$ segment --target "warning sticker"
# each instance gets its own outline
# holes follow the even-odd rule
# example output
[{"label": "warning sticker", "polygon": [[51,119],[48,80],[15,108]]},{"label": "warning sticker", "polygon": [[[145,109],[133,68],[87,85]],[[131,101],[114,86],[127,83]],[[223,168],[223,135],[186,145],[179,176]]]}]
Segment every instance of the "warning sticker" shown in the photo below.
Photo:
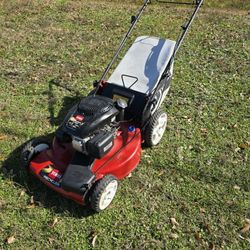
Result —
[{"label": "warning sticker", "polygon": [[60,182],[62,178],[62,175],[59,170],[55,169],[50,165],[48,166],[47,166],[41,170],[40,174],[44,179],[52,184],[57,187],[60,187],[61,186]]}]

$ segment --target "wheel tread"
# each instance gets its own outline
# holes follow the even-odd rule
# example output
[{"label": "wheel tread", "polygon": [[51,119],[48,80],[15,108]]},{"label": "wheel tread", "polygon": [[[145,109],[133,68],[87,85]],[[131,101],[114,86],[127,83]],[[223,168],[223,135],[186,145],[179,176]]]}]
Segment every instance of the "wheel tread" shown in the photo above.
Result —
[{"label": "wheel tread", "polygon": [[157,122],[160,116],[164,113],[165,113],[165,112],[161,110],[157,110],[151,117],[148,125],[147,126],[146,130],[145,131],[145,138],[144,136],[145,144],[146,146],[151,147],[155,146],[152,140],[153,132],[155,125]]},{"label": "wheel tread", "polygon": [[93,191],[92,191],[90,203],[91,207],[94,211],[98,212],[102,211],[99,207],[99,202],[101,198],[102,194],[109,183],[113,181],[118,179],[112,175],[105,175],[101,180],[97,182],[96,186],[95,186]]},{"label": "wheel tread", "polygon": [[50,148],[50,144],[47,140],[38,138],[36,139],[31,140],[25,144],[22,150],[21,155],[21,160],[23,165],[27,167],[28,167],[31,159],[26,159],[27,154],[28,152],[32,152],[33,149],[40,144],[47,144]]}]

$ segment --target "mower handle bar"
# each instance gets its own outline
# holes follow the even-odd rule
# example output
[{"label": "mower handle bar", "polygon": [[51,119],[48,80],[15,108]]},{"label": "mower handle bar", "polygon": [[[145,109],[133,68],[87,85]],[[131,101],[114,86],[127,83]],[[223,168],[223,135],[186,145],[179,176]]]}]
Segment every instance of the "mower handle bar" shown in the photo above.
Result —
[{"label": "mower handle bar", "polygon": [[[196,0],[196,6],[188,22],[183,25],[182,26],[183,31],[180,36],[177,40],[173,54],[168,64],[165,69],[163,77],[165,76],[166,77],[171,76],[171,72],[170,71],[174,61],[176,55],[186,36],[196,16],[204,1],[205,0]],[[149,97],[148,104],[152,102],[154,98],[155,95],[162,86],[159,84],[154,90]],[[148,123],[143,121],[143,128],[145,128],[146,127]],[[143,114],[145,114],[147,108],[147,104],[143,110]],[[161,100],[159,100],[158,103],[158,107],[156,107],[156,109],[158,108],[161,102]]]},{"label": "mower handle bar", "polygon": [[[95,81],[94,83],[96,87],[96,89],[94,93],[95,94],[97,93],[100,86],[105,79],[112,66],[118,57],[123,48],[131,33],[135,27],[140,18],[147,6],[151,1],[152,0],[144,0],[144,4],[143,5],[136,16],[132,16],[131,21],[131,25],[129,29],[122,40],[118,49],[110,62],[106,68],[104,72],[99,81]],[[157,2],[166,3],[179,4],[183,4],[196,5],[196,8],[190,19],[186,25],[182,26],[184,30],[177,42],[175,48],[170,64],[171,65],[175,57],[175,56],[179,49],[182,43],[185,38],[190,27],[196,15],[204,1],[205,0],[196,0],[192,3],[184,2],[176,2],[160,0],[156,0]]]},{"label": "mower handle bar", "polygon": [[117,51],[111,61],[108,65],[103,74],[100,80],[99,80],[97,88],[95,93],[97,92],[99,87],[103,80],[105,80],[106,77],[109,71],[114,63],[118,57],[126,42],[134,28],[141,17],[142,13],[143,13],[147,6],[150,1],[151,0],[145,0],[143,5],[140,9],[136,16],[132,16],[131,21],[131,25],[128,30],[120,44],[120,45]]},{"label": "mower handle bar", "polygon": [[181,35],[177,41],[175,48],[174,53],[172,57],[174,59],[175,56],[183,42],[196,16],[204,1],[205,0],[196,0],[196,5],[195,9],[190,18],[188,22],[182,26],[183,30],[182,34]]},{"label": "mower handle bar", "polygon": [[200,1],[201,0],[196,0],[192,2],[183,2],[169,1],[160,0],[156,0],[157,2],[162,3],[170,4],[185,5],[198,5]]}]

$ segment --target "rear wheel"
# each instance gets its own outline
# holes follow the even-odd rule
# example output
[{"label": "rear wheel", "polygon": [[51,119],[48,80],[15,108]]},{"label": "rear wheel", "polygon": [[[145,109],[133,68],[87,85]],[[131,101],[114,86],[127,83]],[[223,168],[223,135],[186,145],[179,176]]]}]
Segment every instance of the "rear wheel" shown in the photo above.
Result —
[{"label": "rear wheel", "polygon": [[159,144],[163,136],[166,129],[167,123],[167,113],[162,111],[163,110],[157,110],[150,119],[149,123],[145,131],[145,144],[150,147],[155,146]]},{"label": "rear wheel", "polygon": [[98,182],[96,186],[95,186],[90,198],[91,206],[94,211],[99,212],[100,212],[106,209],[111,203],[115,196],[118,186],[118,181],[115,177],[111,175],[108,175],[104,177],[99,181]]},{"label": "rear wheel", "polygon": [[49,149],[50,146],[49,143],[44,140],[40,139],[35,139],[30,141],[24,146],[24,147],[21,154],[21,160],[22,160],[24,165],[27,166],[28,166],[33,157],[37,154],[48,149]]}]

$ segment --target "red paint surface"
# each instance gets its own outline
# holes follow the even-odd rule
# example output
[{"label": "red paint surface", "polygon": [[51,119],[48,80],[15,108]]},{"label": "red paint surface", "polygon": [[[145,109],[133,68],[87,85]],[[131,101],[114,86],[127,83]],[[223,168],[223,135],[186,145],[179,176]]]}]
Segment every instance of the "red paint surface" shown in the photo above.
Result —
[{"label": "red paint surface", "polygon": [[[131,173],[136,167],[139,164],[141,156],[141,134],[140,129],[137,128],[134,132],[128,132],[128,126],[126,125],[123,129],[119,130],[116,138],[114,142],[114,145],[110,152],[101,159],[96,159],[93,165],[92,170],[96,175],[96,180],[103,178],[106,174],[111,174],[118,178],[118,179],[122,179]],[[72,147],[71,143],[65,144],[61,144],[55,139],[54,139],[52,148],[48,150],[41,153],[34,158],[30,164],[30,171],[46,185],[67,198],[71,199],[77,202],[77,203],[84,204],[84,201],[82,196],[78,194],[66,191],[59,187],[57,187],[49,182],[43,177],[40,174],[41,170],[49,165],[58,170],[56,174],[63,175],[73,156],[75,151]]]}]

